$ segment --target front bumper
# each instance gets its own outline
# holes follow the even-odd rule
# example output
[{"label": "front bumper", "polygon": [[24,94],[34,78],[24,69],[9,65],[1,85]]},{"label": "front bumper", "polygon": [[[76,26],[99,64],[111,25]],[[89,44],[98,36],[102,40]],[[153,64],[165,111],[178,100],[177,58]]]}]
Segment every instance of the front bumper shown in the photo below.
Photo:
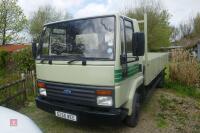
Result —
[{"label": "front bumper", "polygon": [[101,121],[106,122],[112,121],[113,122],[118,122],[124,119],[127,115],[127,110],[123,109],[118,109],[114,108],[110,109],[104,108],[98,108],[83,106],[71,104],[62,104],[58,102],[53,101],[49,101],[41,97],[37,97],[36,99],[36,103],[37,107],[43,110],[51,113],[55,113],[55,111],[60,111],[73,114],[77,116],[78,119],[77,120],[78,122],[83,121],[93,120],[101,122]]}]

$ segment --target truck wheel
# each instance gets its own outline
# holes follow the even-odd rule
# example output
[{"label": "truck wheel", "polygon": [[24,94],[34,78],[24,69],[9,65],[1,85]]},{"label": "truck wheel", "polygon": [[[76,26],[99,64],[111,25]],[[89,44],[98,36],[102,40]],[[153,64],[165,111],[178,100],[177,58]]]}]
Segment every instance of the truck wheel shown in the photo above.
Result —
[{"label": "truck wheel", "polygon": [[158,83],[158,87],[161,88],[165,87],[164,86],[164,80],[165,78],[164,69],[161,73],[159,79],[160,77],[160,82]]},{"label": "truck wheel", "polygon": [[125,120],[126,125],[130,127],[135,127],[137,124],[139,120],[139,116],[140,106],[140,98],[138,93],[136,93],[133,100],[132,112],[131,116],[127,116],[127,118]]}]

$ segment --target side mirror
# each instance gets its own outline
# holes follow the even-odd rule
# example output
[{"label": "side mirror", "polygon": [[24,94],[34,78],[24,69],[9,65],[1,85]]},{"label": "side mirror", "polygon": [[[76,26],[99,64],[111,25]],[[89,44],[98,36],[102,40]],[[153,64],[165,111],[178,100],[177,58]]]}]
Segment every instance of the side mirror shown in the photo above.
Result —
[{"label": "side mirror", "polygon": [[37,44],[35,40],[32,42],[32,55],[34,59],[36,59],[37,53]]},{"label": "side mirror", "polygon": [[145,34],[142,32],[137,32],[132,34],[134,35],[132,36],[133,38],[132,46],[133,56],[143,56],[144,55],[144,51],[145,47],[144,49],[145,43]]}]

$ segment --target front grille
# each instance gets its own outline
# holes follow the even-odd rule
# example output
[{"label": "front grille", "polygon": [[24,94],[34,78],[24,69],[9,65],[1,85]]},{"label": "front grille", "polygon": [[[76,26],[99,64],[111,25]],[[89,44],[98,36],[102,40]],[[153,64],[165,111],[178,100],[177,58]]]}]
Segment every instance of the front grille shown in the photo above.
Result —
[{"label": "front grille", "polygon": [[47,98],[53,100],[59,101],[60,102],[69,103],[73,103],[83,105],[91,105],[96,106],[96,89],[94,88],[89,88],[85,86],[72,85],[66,84],[55,83],[49,82],[45,82],[47,90]]}]

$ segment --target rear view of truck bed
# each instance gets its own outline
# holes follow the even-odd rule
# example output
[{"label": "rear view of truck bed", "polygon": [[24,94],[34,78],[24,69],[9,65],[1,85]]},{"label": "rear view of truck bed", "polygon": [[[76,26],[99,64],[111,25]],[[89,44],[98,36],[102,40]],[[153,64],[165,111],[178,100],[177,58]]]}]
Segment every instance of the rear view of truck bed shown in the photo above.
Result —
[{"label": "rear view of truck bed", "polygon": [[148,84],[152,82],[151,81],[157,77],[160,72],[164,69],[168,62],[168,53],[156,53],[150,52],[146,55],[148,56],[148,59],[145,64],[145,59],[143,60],[144,66],[144,84],[146,85],[150,85]]}]

